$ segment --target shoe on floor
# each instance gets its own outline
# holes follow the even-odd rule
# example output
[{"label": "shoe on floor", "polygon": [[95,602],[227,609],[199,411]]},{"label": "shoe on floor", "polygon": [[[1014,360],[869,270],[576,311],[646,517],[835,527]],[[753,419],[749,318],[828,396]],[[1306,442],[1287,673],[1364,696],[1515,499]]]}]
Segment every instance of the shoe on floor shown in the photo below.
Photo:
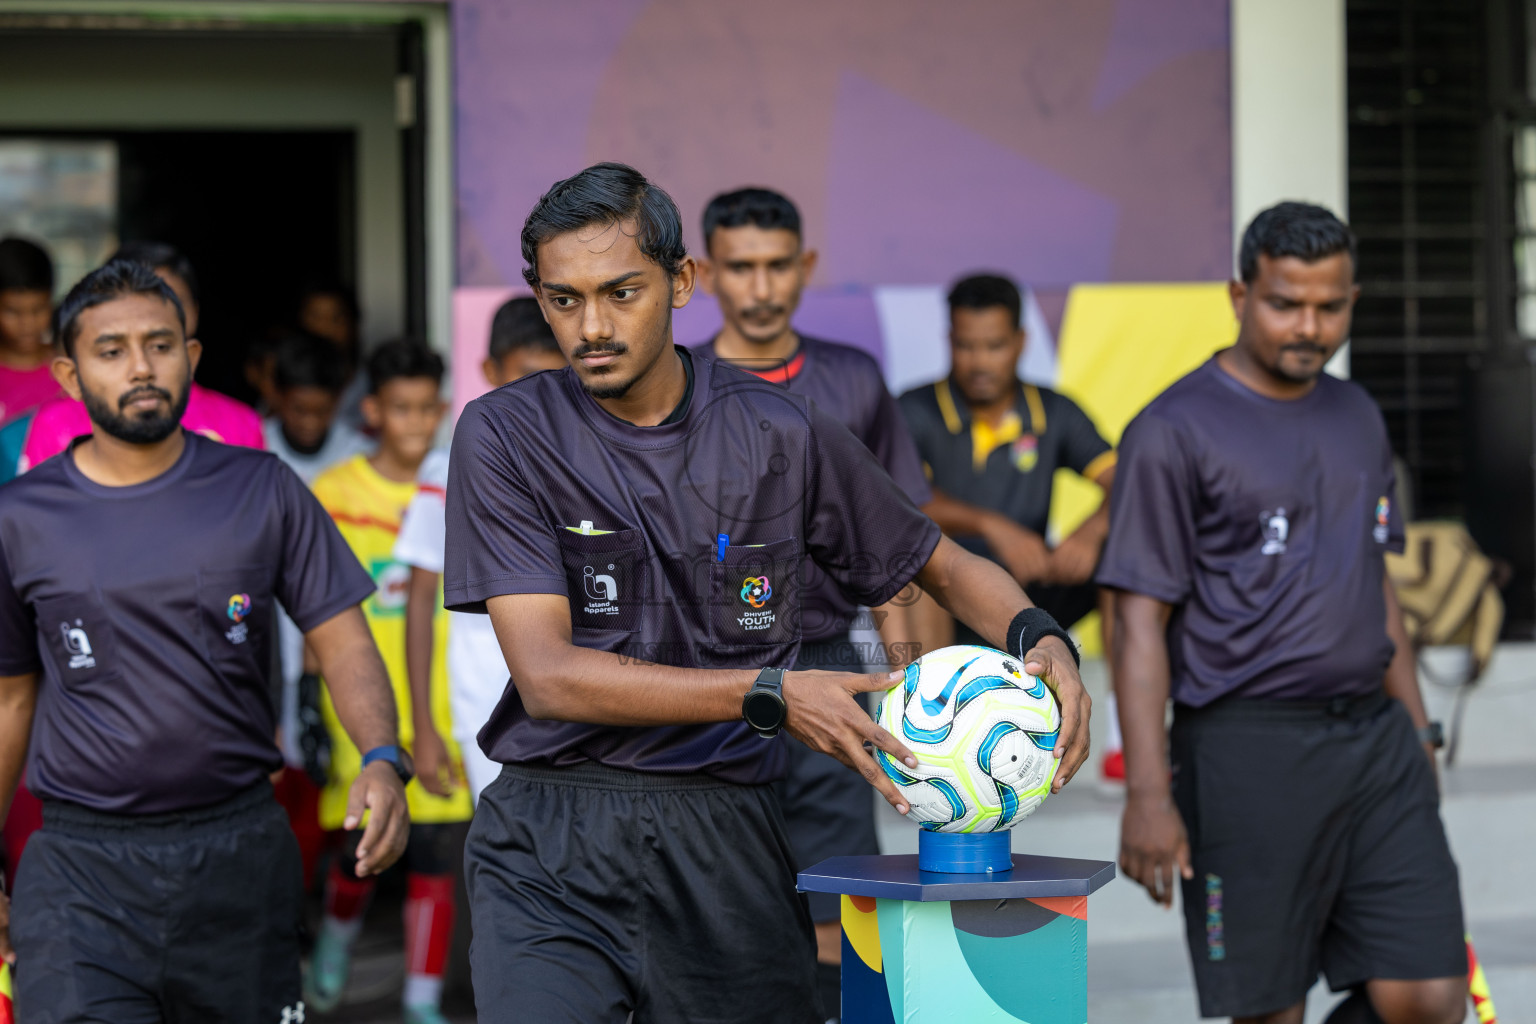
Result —
[{"label": "shoe on floor", "polygon": [[307,1007],[320,1013],[330,1013],[339,1005],[345,990],[350,970],[351,949],[349,944],[322,927],[314,945],[304,984],[304,996]]}]

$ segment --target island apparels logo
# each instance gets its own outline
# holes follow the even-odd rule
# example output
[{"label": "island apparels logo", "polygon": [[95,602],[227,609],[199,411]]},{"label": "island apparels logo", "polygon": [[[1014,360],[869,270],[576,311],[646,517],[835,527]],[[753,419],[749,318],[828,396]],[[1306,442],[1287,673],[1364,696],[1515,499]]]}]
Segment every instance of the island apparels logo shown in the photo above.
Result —
[{"label": "island apparels logo", "polygon": [[745,577],[739,593],[741,601],[752,609],[742,613],[737,620],[744,630],[752,631],[768,629],[776,622],[777,616],[775,611],[766,606],[773,596],[773,590],[768,575]]},{"label": "island apparels logo", "polygon": [[1260,518],[1263,540],[1260,554],[1268,556],[1283,553],[1286,549],[1289,533],[1290,525],[1286,509],[1282,507],[1273,510],[1266,510],[1260,514]]},{"label": "island apparels logo", "polygon": [[613,574],[616,570],[615,564],[608,564],[605,572],[599,572],[591,565],[583,566],[583,586],[587,600],[583,610],[590,615],[618,616],[621,611],[617,603],[618,595],[618,586],[616,578]]},{"label": "island apparels logo", "polygon": [[69,656],[68,667],[73,670],[94,668],[96,664],[92,645],[80,619],[76,619],[73,625],[62,623],[60,628],[66,652]]},{"label": "island apparels logo", "polygon": [[249,634],[249,627],[245,620],[251,610],[252,604],[250,596],[244,593],[238,593],[229,597],[226,608],[226,615],[233,625],[224,635],[231,644],[238,645],[246,642]]}]

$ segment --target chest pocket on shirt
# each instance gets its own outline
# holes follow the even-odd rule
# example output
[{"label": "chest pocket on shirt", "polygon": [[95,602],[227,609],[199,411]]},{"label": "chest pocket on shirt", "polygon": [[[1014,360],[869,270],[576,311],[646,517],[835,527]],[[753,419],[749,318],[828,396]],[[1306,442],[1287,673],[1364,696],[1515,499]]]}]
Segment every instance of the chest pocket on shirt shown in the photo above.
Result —
[{"label": "chest pocket on shirt", "polygon": [[269,569],[258,566],[242,568],[199,571],[196,614],[206,651],[214,667],[224,673],[266,679],[270,668],[265,662],[272,619],[272,597],[268,581]]},{"label": "chest pocket on shirt", "polygon": [[723,559],[712,562],[710,568],[711,634],[714,645],[719,648],[739,648],[792,643],[800,637],[800,570],[804,554],[798,541],[789,538],[759,545],[731,545],[725,548]]},{"label": "chest pocket on shirt", "polygon": [[640,629],[643,598],[645,594],[645,541],[639,530],[627,529],[603,534],[582,534],[563,529],[558,536],[566,578],[573,630],[633,633]]},{"label": "chest pocket on shirt", "polygon": [[97,594],[88,594],[38,601],[36,609],[40,644],[58,679],[66,689],[86,686],[116,676],[121,668],[115,631]]}]

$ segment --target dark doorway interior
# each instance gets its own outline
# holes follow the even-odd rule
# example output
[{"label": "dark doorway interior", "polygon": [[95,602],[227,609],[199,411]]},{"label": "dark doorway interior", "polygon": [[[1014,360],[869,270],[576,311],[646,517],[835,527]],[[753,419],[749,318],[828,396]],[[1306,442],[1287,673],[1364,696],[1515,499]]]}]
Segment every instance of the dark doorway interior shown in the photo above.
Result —
[{"label": "dark doorway interior", "polygon": [[204,385],[254,404],[256,396],[244,378],[243,365],[251,347],[292,321],[300,292],[310,284],[356,288],[356,202],[355,137],[352,131],[73,131],[66,133],[24,132],[17,135],[108,140],[118,151],[117,233],[121,240],[153,240],[172,243],[189,257],[200,280],[203,356],[196,377]]},{"label": "dark doorway interior", "polygon": [[308,282],[355,284],[355,201],[354,140],[352,132],[175,132],[111,133],[119,148],[119,237],[167,241],[186,252],[201,280],[204,356],[197,375],[200,383],[251,402],[255,397],[244,380],[243,365],[249,348],[277,327],[290,323],[299,293]]}]

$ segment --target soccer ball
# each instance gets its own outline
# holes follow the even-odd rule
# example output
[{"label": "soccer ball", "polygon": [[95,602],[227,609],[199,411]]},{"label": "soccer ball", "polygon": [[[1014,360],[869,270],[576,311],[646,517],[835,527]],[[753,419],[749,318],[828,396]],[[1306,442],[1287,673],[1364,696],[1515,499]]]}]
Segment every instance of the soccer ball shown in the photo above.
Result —
[{"label": "soccer ball", "polygon": [[908,802],[908,817],[930,831],[969,833],[1008,830],[1035,810],[1049,793],[1056,762],[1053,754],[1061,723],[1059,704],[1041,679],[1025,675],[1019,660],[991,648],[961,645],[933,651],[907,667],[903,681],[887,693],[876,710],[875,721],[911,749],[919,764],[911,769],[876,748],[877,760]]}]

